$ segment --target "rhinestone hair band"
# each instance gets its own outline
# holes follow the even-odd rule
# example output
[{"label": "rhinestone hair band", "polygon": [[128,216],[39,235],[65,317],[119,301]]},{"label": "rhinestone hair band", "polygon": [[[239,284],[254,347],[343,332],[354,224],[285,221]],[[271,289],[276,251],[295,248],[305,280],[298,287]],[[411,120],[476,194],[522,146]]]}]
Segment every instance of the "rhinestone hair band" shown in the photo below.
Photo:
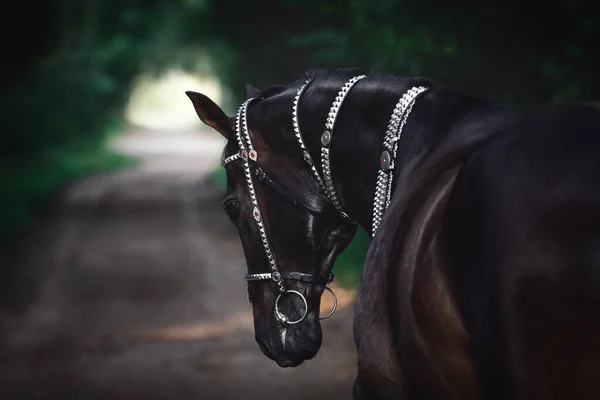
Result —
[{"label": "rhinestone hair band", "polygon": [[385,136],[383,145],[384,149],[381,154],[380,159],[380,168],[378,172],[376,187],[373,206],[372,236],[373,238],[382,220],[383,215],[390,203],[392,190],[393,177],[396,155],[403,128],[415,102],[418,95],[429,89],[425,87],[413,87],[404,94],[397,103],[390,120]]}]

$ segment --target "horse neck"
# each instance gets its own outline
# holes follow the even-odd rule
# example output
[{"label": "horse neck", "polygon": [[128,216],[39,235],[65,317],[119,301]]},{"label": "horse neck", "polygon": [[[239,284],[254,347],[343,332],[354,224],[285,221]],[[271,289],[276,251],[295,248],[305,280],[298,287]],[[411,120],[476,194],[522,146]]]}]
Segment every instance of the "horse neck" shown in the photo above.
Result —
[{"label": "horse neck", "polygon": [[[377,176],[380,165],[380,158],[387,129],[392,112],[401,96],[410,88],[421,83],[416,81],[411,84],[407,82],[399,84],[388,83],[383,91],[381,83],[372,84],[372,81],[365,84],[358,83],[342,104],[332,134],[330,149],[330,163],[333,182],[344,211],[366,231],[371,232],[373,205]],[[323,131],[322,129],[310,129],[319,135],[312,138],[313,156],[320,153],[320,143],[318,139]],[[313,109],[313,115],[320,119],[321,109]],[[323,97],[330,98],[332,93],[328,93]]]},{"label": "horse neck", "polygon": [[[404,92],[415,84],[402,88],[392,97],[388,93],[379,100],[375,94],[368,102],[359,100],[361,96],[350,97],[342,107],[334,130],[331,148],[331,166],[334,184],[342,205],[350,217],[370,234],[372,226],[373,208],[377,177],[380,166],[383,143],[389,121],[395,105]],[[485,121],[490,115],[504,114],[504,107],[496,103],[463,95],[451,89],[433,87],[418,97],[403,129],[396,158],[393,187],[406,166],[414,162],[409,155],[423,154],[434,146],[445,136],[471,122],[474,117]],[[497,120],[506,118],[502,115]]]}]

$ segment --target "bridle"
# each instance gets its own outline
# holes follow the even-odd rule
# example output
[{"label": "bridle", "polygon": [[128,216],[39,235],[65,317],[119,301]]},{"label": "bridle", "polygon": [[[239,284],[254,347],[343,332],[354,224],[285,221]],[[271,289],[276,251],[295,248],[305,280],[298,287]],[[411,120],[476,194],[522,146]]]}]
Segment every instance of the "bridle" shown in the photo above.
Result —
[{"label": "bridle", "polygon": [[[278,294],[275,303],[275,316],[280,323],[288,325],[294,325],[305,319],[308,311],[308,304],[303,294],[294,290],[286,290],[284,283],[287,279],[310,283],[318,283],[327,285],[334,280],[334,274],[320,275],[297,272],[280,271],[277,262],[270,245],[255,190],[252,175],[251,165],[255,167],[255,174],[258,181],[273,190],[281,197],[296,206],[304,209],[313,215],[317,213],[295,197],[279,184],[267,175],[258,163],[258,153],[254,148],[251,141],[247,124],[247,110],[254,97],[245,101],[238,110],[236,121],[236,137],[240,151],[235,154],[224,159],[221,164],[224,168],[236,161],[242,161],[247,186],[253,208],[252,213],[259,232],[271,271],[270,273],[247,274],[244,278],[248,281],[263,281],[272,280],[277,284]],[[296,320],[291,320],[281,313],[279,305],[281,299],[285,294],[298,296],[302,300],[304,307],[302,316]],[[332,309],[328,314],[320,319],[327,319],[334,313],[337,307],[337,300],[335,294],[331,288],[324,286],[332,294],[334,301]]]},{"label": "bridle", "polygon": [[[332,316],[337,309],[337,299],[332,289],[326,286],[334,280],[334,273],[323,275],[284,271],[280,270],[269,242],[255,190],[251,166],[254,167],[257,180],[272,190],[278,195],[295,206],[303,209],[313,215],[320,214],[296,198],[282,186],[268,176],[258,164],[258,153],[253,147],[247,124],[247,109],[255,98],[249,98],[239,107],[236,117],[236,137],[239,148],[239,152],[226,158],[220,164],[225,168],[236,161],[242,161],[245,178],[253,211],[253,216],[258,229],[271,271],[267,273],[248,274],[244,277],[248,281],[274,281],[277,285],[278,295],[275,301],[274,312],[276,318],[281,324],[294,325],[304,320],[308,311],[308,304],[303,294],[295,290],[285,289],[285,280],[323,284],[333,297],[334,301],[331,311],[325,316],[318,319],[324,320]],[[367,76],[359,75],[347,81],[338,93],[328,113],[324,131],[321,137],[321,162],[323,173],[322,178],[304,144],[299,124],[298,113],[300,99],[311,80],[308,80],[299,88],[293,103],[293,129],[304,160],[308,165],[319,185],[342,218],[350,224],[355,224],[344,210],[336,192],[331,172],[330,155],[330,146],[337,116],[344,100],[354,85]],[[395,108],[386,133],[375,195],[373,219],[373,236],[381,220],[383,213],[389,204],[393,177],[394,161],[401,132],[414,103],[416,96],[428,88],[417,87],[411,89],[403,95]],[[300,298],[305,308],[301,317],[292,321],[282,314],[279,308],[280,301],[284,295],[294,295]]]}]

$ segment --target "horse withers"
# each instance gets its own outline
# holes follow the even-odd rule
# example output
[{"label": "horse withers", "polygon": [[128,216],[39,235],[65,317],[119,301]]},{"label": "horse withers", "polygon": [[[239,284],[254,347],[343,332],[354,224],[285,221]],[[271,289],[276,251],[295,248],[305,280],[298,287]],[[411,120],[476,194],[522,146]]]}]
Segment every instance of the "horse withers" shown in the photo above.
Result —
[{"label": "horse withers", "polygon": [[248,97],[234,117],[228,117],[214,102],[199,93],[188,92],[200,119],[229,139],[221,162],[227,171],[227,189],[223,205],[239,232],[248,265],[248,295],[253,307],[256,339],[262,351],[282,366],[295,366],[315,356],[321,344],[319,302],[332,277],[331,270],[335,257],[349,244],[359,224],[374,237],[366,260],[356,303],[354,329],[359,360],[354,398],[509,399],[599,398],[600,394],[600,320],[597,312],[600,301],[600,246],[600,111],[594,105],[556,105],[517,115],[498,102],[474,98],[423,79],[364,73],[358,69],[314,70],[298,81],[260,91],[249,86]]}]

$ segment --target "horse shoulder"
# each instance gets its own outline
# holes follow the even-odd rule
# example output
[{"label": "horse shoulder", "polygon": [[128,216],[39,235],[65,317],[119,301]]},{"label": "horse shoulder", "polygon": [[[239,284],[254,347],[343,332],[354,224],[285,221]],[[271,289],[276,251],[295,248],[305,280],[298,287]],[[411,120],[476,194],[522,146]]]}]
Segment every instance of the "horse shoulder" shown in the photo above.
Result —
[{"label": "horse shoulder", "polygon": [[426,394],[427,399],[480,399],[480,390],[470,349],[470,339],[462,318],[454,291],[446,244],[446,232],[443,225],[447,202],[451,196],[461,166],[456,166],[441,174],[433,181],[423,187],[422,196],[418,194],[418,207],[408,209],[412,217],[402,248],[400,263],[394,266],[405,270],[395,271],[398,292],[396,296],[397,324],[402,325],[396,331],[401,333],[395,335],[404,368],[409,376],[412,393]]},{"label": "horse shoulder", "polygon": [[[355,336],[359,358],[359,382],[363,382],[363,387],[376,388],[379,396],[371,398],[391,398],[417,393],[429,399],[477,399],[479,395],[478,385],[468,347],[469,340],[454,298],[446,269],[446,258],[441,238],[441,219],[446,201],[457,173],[457,169],[452,169],[431,186],[431,196],[415,215],[407,236],[399,238],[400,244],[380,239],[383,235],[375,238],[369,250],[355,312]],[[400,248],[401,259],[389,258],[386,265],[377,264],[381,252],[390,252],[389,245]],[[417,261],[410,255],[413,251],[422,252],[425,257],[416,256]],[[391,214],[387,216],[389,222],[399,216]],[[421,226],[428,232],[422,235]]]}]

